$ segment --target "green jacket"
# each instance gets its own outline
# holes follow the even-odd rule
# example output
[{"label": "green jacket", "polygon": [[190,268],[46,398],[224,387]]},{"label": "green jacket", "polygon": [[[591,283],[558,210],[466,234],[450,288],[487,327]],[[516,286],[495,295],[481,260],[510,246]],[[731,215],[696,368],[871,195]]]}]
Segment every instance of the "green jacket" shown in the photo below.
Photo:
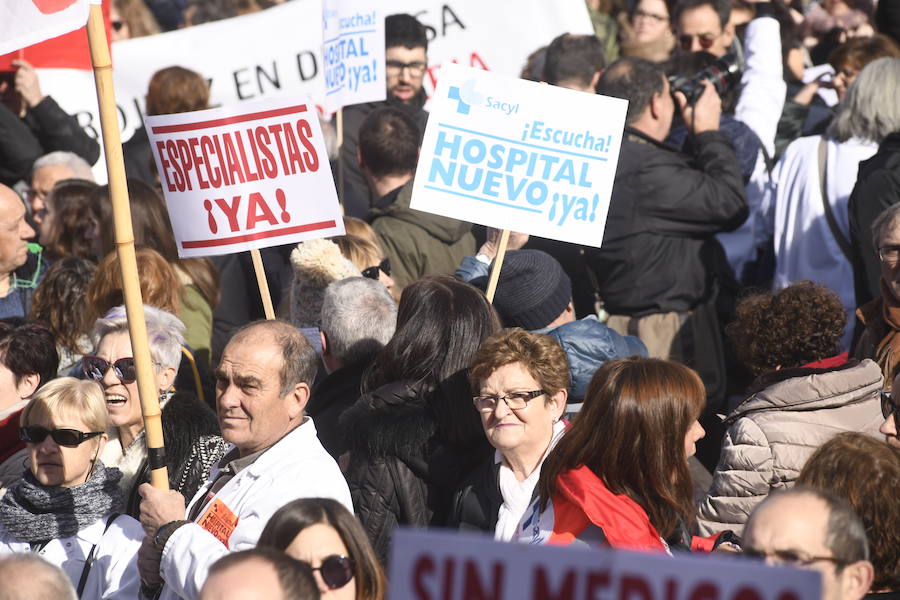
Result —
[{"label": "green jacket", "polygon": [[386,257],[390,259],[393,278],[397,292],[425,275],[453,274],[463,257],[474,255],[475,243],[470,223],[411,209],[412,179],[400,191],[394,202],[385,207],[371,209],[370,221],[379,238]]}]

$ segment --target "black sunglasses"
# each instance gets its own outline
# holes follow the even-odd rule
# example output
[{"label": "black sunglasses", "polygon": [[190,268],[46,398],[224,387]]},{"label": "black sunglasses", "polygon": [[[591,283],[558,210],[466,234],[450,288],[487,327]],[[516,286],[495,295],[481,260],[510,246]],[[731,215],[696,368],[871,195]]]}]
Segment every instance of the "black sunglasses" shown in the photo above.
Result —
[{"label": "black sunglasses", "polygon": [[369,267],[361,271],[362,276],[370,279],[377,280],[379,279],[379,270],[390,276],[391,272],[390,262],[388,258],[384,258],[379,265],[375,266]]},{"label": "black sunglasses", "polygon": [[900,428],[900,406],[893,402],[892,394],[887,392],[881,392],[881,409],[883,417],[886,419],[893,413],[895,422],[898,428]]},{"label": "black sunglasses", "polygon": [[311,569],[313,571],[319,571],[322,579],[329,589],[338,589],[344,587],[354,577],[354,562],[352,558],[340,555],[331,555],[324,558],[321,563],[320,567]]},{"label": "black sunglasses", "polygon": [[130,357],[119,359],[111,363],[105,359],[95,356],[84,356],[82,362],[83,371],[86,377],[98,382],[102,381],[109,368],[112,367],[117,378],[124,384],[133,383],[136,379],[136,372],[134,358]]},{"label": "black sunglasses", "polygon": [[100,435],[105,432],[91,432],[85,433],[78,430],[65,428],[50,430],[41,426],[32,425],[20,428],[20,440],[34,444],[39,444],[43,442],[49,434],[55,443],[61,446],[72,447],[76,447],[87,440]]}]

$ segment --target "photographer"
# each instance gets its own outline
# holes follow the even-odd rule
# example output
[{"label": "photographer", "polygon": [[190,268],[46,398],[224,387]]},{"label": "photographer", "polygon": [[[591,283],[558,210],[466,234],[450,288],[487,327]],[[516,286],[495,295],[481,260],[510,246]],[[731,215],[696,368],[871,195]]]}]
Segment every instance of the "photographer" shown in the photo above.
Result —
[{"label": "photographer", "polygon": [[[653,356],[687,363],[699,372],[708,390],[710,415],[717,410],[724,391],[724,371],[721,334],[714,305],[717,292],[716,263],[724,258],[715,234],[736,229],[748,217],[743,181],[734,150],[719,128],[721,102],[712,84],[707,81],[697,102],[691,106],[681,92],[673,97],[661,66],[642,59],[624,58],[611,65],[601,77],[597,93],[629,99],[625,129],[602,248],[590,251],[588,260],[597,277],[606,310],[611,314],[608,325],[622,335],[638,335]],[[663,144],[672,124],[676,99],[690,132],[690,155]]]}]

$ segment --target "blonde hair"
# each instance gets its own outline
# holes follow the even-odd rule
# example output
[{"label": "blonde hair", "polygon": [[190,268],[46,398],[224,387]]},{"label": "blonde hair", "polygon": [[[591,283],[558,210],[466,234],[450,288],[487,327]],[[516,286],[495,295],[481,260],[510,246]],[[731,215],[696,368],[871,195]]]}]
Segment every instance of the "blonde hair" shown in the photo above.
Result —
[{"label": "blonde hair", "polygon": [[91,431],[108,431],[109,421],[103,390],[99,384],[90,380],[81,380],[71,377],[63,377],[52,380],[37,390],[22,412],[20,418],[20,426],[25,427],[44,417],[59,416],[76,418],[84,422]]},{"label": "blonde hair", "polygon": [[333,238],[332,241],[337,244],[343,256],[353,263],[356,268],[362,271],[370,267],[378,265],[384,257],[379,246],[376,244],[364,238],[353,235],[347,235]]},{"label": "blonde hair", "polygon": [[344,215],[343,220],[346,235],[355,236],[369,241],[379,247],[380,252],[380,243],[376,233],[372,227],[365,221],[354,217]]}]

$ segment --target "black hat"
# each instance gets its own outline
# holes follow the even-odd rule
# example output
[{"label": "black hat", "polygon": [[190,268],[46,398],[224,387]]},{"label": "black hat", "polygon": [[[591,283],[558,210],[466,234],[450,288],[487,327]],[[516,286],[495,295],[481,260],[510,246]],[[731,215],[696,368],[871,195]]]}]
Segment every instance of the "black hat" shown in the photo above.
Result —
[{"label": "black hat", "polygon": [[557,260],[548,254],[539,250],[527,249],[508,252],[505,257],[493,303],[494,307],[507,327],[519,327],[531,331],[545,328],[561,314],[572,300],[572,290],[571,281]]}]

